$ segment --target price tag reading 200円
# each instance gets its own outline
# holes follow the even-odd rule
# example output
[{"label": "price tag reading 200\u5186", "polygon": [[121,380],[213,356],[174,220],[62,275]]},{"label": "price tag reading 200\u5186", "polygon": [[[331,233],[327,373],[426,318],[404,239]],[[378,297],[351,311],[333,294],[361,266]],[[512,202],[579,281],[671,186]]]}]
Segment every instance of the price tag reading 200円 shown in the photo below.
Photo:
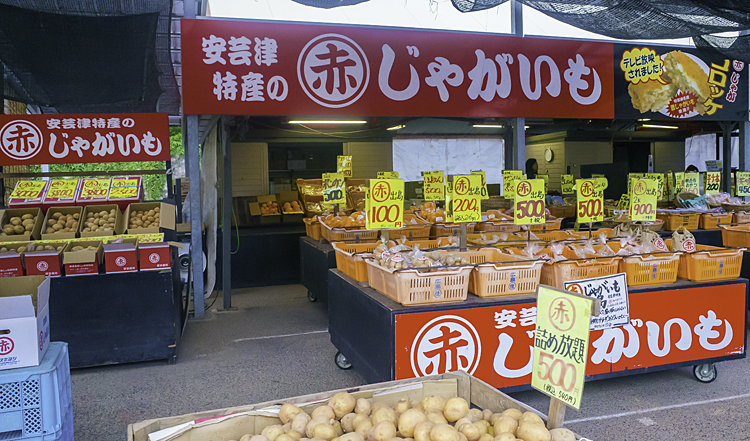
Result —
[{"label": "price tag reading 200\u5186", "polygon": [[481,197],[482,181],[480,175],[458,175],[453,178],[452,209],[453,222],[459,223],[468,222],[481,222]]}]

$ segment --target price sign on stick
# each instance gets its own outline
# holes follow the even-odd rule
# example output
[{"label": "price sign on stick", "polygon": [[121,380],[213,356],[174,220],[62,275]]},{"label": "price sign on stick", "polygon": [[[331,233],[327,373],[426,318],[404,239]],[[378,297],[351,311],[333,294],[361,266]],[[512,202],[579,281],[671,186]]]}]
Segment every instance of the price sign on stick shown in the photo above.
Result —
[{"label": "price sign on stick", "polygon": [[451,198],[453,222],[459,223],[472,222],[481,222],[481,176],[477,175],[456,175],[453,179],[452,194]]},{"label": "price sign on stick", "polygon": [[602,182],[594,179],[589,179],[585,180],[576,180],[577,202],[577,222],[581,223],[600,222],[603,220],[603,201],[604,187]]},{"label": "price sign on stick", "polygon": [[480,170],[478,171],[471,171],[471,174],[481,176],[481,199],[486,200],[484,199],[489,199],[489,197],[486,185],[486,175],[485,171]]},{"label": "price sign on stick", "polygon": [[514,224],[519,225],[538,225],[545,224],[544,181],[540,179],[533,179],[531,180],[525,180],[517,181],[516,190],[516,197],[514,201]]},{"label": "price sign on stick", "polygon": [[657,193],[657,182],[654,180],[640,178],[632,180],[631,187],[630,219],[634,221],[655,221],[656,217]]},{"label": "price sign on stick", "polygon": [[48,181],[40,180],[38,181],[20,181],[16,186],[10,196],[10,199],[35,199],[39,198]]},{"label": "price sign on stick", "polygon": [[675,172],[674,183],[674,194],[675,196],[681,192],[684,192],[686,187],[686,174],[683,172]]},{"label": "price sign on stick", "polygon": [[445,214],[446,218],[445,221],[449,223],[453,223],[453,213],[452,215],[453,209],[453,182],[449,181],[445,184],[446,192],[446,207]]},{"label": "price sign on stick", "polygon": [[540,285],[538,289],[537,306],[537,317],[534,341],[533,362],[531,383],[532,387],[579,410],[582,396],[589,343],[589,331],[593,299],[588,297]]},{"label": "price sign on stick", "polygon": [[750,196],[750,172],[736,172],[736,196]]},{"label": "price sign on stick", "polygon": [[396,171],[388,171],[386,172],[377,172],[377,178],[380,179],[399,179],[399,173]]},{"label": "price sign on stick", "polygon": [[323,191],[324,197],[324,203],[327,205],[333,205],[337,204],[342,205],[346,204],[345,186],[344,173],[324,173],[322,176]]},{"label": "price sign on stick", "polygon": [[712,195],[720,192],[721,188],[720,189],[721,183],[721,172],[708,172],[706,175],[705,194]]},{"label": "price sign on stick", "polygon": [[618,202],[617,207],[618,210],[629,210],[630,204],[630,195],[628,194],[623,194]]},{"label": "price sign on stick", "polygon": [[443,171],[426,171],[422,172],[423,180],[424,198],[429,201],[444,200],[446,199],[445,194],[445,179]]},{"label": "price sign on stick", "polygon": [[517,170],[503,170],[503,194],[506,199],[513,199],[515,196],[515,189],[516,181],[521,179],[523,175],[521,171]]},{"label": "price sign on stick", "polygon": [[342,173],[345,178],[352,178],[352,156],[339,155],[337,158],[337,173]]},{"label": "price sign on stick", "polygon": [[665,183],[663,174],[655,173],[649,173],[645,178],[650,179],[657,181],[657,196],[658,200],[662,200],[665,195]]},{"label": "price sign on stick", "polygon": [[685,173],[685,187],[684,191],[697,195],[701,194],[699,193],[699,173]]},{"label": "price sign on stick", "polygon": [[404,183],[402,179],[376,179],[370,181],[370,189],[368,195],[367,204],[366,229],[388,229],[403,228]]},{"label": "price sign on stick", "polygon": [[575,189],[575,181],[573,175],[561,175],[561,185],[563,194],[573,194]]}]

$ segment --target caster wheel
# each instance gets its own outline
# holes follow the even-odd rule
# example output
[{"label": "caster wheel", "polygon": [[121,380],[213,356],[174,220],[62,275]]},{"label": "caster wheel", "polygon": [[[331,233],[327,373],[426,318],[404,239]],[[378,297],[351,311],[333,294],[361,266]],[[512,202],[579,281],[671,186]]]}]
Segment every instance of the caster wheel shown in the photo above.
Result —
[{"label": "caster wheel", "polygon": [[352,365],[340,351],[336,353],[335,358],[335,363],[340,369],[345,370],[351,369]]},{"label": "caster wheel", "polygon": [[316,295],[310,291],[308,291],[307,296],[309,301],[312,302],[316,302],[318,299]]},{"label": "caster wheel", "polygon": [[700,381],[705,383],[709,383],[715,380],[717,376],[717,369],[715,363],[711,363],[707,364],[703,364],[694,366],[693,372],[696,379]]}]

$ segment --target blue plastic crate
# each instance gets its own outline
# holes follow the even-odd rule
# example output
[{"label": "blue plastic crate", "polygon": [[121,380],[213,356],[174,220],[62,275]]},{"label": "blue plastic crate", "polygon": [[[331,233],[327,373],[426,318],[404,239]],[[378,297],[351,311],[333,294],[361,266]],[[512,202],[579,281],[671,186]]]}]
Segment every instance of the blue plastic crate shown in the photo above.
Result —
[{"label": "blue plastic crate", "polygon": [[46,441],[73,440],[73,419],[69,360],[67,343],[53,342],[47,350],[40,366],[0,371],[0,440]]}]

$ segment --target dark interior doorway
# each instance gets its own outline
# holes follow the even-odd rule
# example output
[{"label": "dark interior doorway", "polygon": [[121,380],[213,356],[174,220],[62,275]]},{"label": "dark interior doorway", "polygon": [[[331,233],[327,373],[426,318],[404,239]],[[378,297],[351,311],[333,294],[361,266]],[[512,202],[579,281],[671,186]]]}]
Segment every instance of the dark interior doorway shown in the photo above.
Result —
[{"label": "dark interior doorway", "polygon": [[651,142],[614,142],[613,147],[613,163],[627,163],[629,172],[634,173],[648,173],[648,160],[651,150]]}]

